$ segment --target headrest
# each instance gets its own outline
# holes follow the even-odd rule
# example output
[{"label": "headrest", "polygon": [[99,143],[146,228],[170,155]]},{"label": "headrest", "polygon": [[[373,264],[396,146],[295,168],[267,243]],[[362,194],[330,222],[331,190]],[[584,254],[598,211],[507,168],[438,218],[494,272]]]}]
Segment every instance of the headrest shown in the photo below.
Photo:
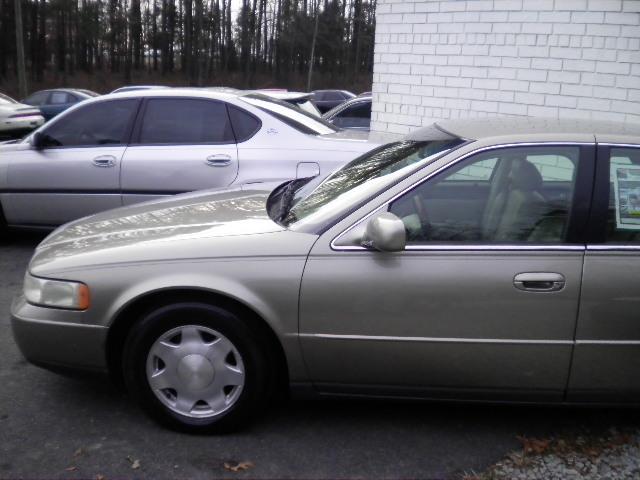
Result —
[{"label": "headrest", "polygon": [[535,191],[541,189],[543,181],[541,175],[535,166],[527,160],[521,159],[513,162],[510,174],[511,185],[513,189],[524,191]]}]

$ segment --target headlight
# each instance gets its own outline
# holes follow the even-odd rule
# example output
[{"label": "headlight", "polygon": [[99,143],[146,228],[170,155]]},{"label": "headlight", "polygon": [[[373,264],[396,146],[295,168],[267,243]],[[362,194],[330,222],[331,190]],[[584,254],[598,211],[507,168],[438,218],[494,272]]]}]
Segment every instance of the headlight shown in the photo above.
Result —
[{"label": "headlight", "polygon": [[24,295],[28,302],[37,305],[78,310],[86,310],[90,304],[90,296],[88,286],[83,283],[48,279],[34,277],[27,273],[24,282]]}]

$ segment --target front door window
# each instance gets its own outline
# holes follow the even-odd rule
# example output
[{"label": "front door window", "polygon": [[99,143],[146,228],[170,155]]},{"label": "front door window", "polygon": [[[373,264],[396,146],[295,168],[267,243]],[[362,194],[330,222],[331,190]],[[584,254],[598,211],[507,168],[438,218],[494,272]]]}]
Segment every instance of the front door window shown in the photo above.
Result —
[{"label": "front door window", "polygon": [[541,147],[521,147],[493,150],[476,155],[439,175],[423,183],[392,203],[389,210],[402,219],[407,230],[409,244],[458,243],[492,244],[501,243],[561,243],[565,241],[568,229],[580,148],[571,146],[545,146]]}]

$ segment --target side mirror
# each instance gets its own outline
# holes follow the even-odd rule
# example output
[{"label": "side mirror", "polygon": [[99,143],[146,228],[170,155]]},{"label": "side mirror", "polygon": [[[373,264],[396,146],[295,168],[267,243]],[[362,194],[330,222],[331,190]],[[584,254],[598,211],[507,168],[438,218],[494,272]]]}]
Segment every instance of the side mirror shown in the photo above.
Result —
[{"label": "side mirror", "polygon": [[45,136],[44,134],[40,132],[35,132],[37,133],[34,133],[31,139],[31,144],[36,150],[40,150],[44,148],[45,146]]},{"label": "side mirror", "polygon": [[406,232],[404,224],[401,219],[389,212],[385,212],[374,216],[368,223],[361,244],[362,246],[369,249],[373,249],[384,252],[392,252],[404,250],[406,245]]}]

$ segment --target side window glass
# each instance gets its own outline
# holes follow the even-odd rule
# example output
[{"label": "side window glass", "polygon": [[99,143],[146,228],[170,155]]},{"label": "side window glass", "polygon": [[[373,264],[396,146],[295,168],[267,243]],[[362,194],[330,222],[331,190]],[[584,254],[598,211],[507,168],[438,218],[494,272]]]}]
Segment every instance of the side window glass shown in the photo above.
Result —
[{"label": "side window glass", "polygon": [[24,100],[24,103],[31,105],[37,106],[41,105],[45,103],[49,95],[49,92],[36,92]]},{"label": "side window glass", "polygon": [[52,92],[48,103],[52,105],[56,105],[70,103],[71,101],[70,96],[65,92]]},{"label": "side window glass", "polygon": [[[579,153],[579,147],[554,146],[507,148],[480,153],[448,169],[418,186],[392,203],[389,210],[403,220],[407,231],[409,244],[450,243],[488,244],[503,243],[560,243],[565,241],[571,210]],[[542,175],[538,167],[539,159],[549,159],[558,157],[565,158],[571,171],[568,181],[558,181],[556,175]]]},{"label": "side window glass", "polygon": [[606,243],[640,243],[640,148],[612,148],[610,156],[609,181],[610,186],[609,193],[609,204],[607,222]]},{"label": "side window glass", "polygon": [[344,128],[369,128],[371,115],[371,103],[358,103],[347,108],[337,114],[333,122],[337,126]]},{"label": "side window glass", "polygon": [[260,120],[244,110],[231,105],[228,105],[229,114],[235,135],[237,143],[240,143],[249,139],[260,129],[261,124]]},{"label": "side window glass", "polygon": [[138,101],[134,99],[130,100],[104,101],[83,106],[61,117],[43,132],[45,136],[45,145],[49,147],[62,147],[108,145],[126,144],[126,135],[131,121],[136,109]]},{"label": "side window glass", "polygon": [[330,101],[343,101],[345,100],[343,96],[338,92],[333,91],[329,91],[324,93],[324,97],[323,100]]},{"label": "side window glass", "polygon": [[147,102],[140,132],[139,144],[196,144],[219,143],[236,143],[225,104],[214,101],[184,98],[154,98]]}]

